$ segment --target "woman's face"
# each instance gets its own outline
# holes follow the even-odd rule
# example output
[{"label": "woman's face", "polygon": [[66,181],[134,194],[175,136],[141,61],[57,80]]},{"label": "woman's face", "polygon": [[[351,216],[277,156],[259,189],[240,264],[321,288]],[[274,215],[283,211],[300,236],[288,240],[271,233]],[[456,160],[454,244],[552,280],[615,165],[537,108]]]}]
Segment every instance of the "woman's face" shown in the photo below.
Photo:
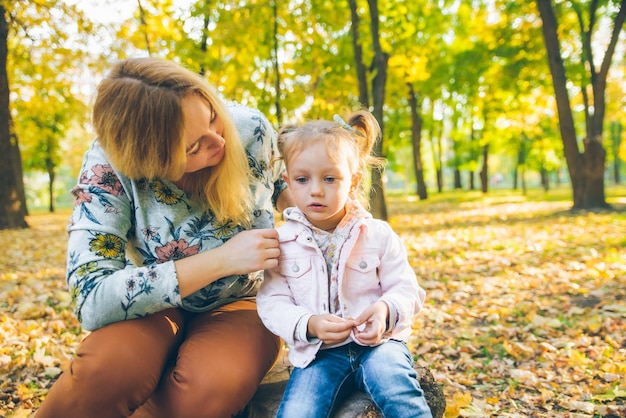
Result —
[{"label": "woman's face", "polygon": [[183,99],[182,104],[185,132],[187,162],[186,166],[185,173],[192,173],[218,164],[224,156],[225,148],[225,141],[222,136],[223,132],[223,123],[219,117],[203,97],[193,94],[191,94]]}]

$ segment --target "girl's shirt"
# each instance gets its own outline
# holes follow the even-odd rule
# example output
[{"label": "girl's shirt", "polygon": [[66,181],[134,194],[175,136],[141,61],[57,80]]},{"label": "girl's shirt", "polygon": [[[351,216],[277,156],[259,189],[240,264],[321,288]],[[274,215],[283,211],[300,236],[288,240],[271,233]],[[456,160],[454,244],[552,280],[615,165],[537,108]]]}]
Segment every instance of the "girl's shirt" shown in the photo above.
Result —
[{"label": "girl's shirt", "polygon": [[343,246],[347,241],[351,228],[360,220],[368,217],[368,213],[358,204],[349,204],[346,205],[346,213],[333,232],[328,232],[320,229],[311,224],[306,217],[298,217],[298,220],[309,227],[317,244],[325,259],[328,273],[329,301],[329,312],[335,314],[342,316],[339,301],[338,275],[339,273],[339,255]]},{"label": "girl's shirt", "polygon": [[[336,291],[336,310],[332,306],[334,298],[329,280],[334,274],[330,273],[324,254],[316,241],[311,225],[298,208],[287,208],[283,214],[286,221],[278,230],[281,254],[278,267],[266,271],[257,299],[259,315],[267,328],[280,337],[289,345],[289,360],[295,367],[306,367],[315,357],[318,350],[326,348],[319,339],[308,340],[306,336],[307,323],[311,316],[332,312],[344,318],[355,318],[374,302],[383,301],[389,306],[390,314],[389,328],[383,336],[382,343],[390,338],[405,340],[410,336],[414,315],[420,311],[425,299],[425,291],[418,285],[416,275],[408,262],[406,251],[399,237],[386,222],[374,219],[355,201],[355,211],[348,210],[355,217],[346,224],[345,238],[338,240],[336,271],[337,278]],[[354,340],[351,335],[343,344]]]},{"label": "girl's shirt", "polygon": [[[69,227],[67,278],[77,317],[86,329],[93,330],[114,322],[136,318],[171,307],[180,307],[193,312],[207,311],[238,299],[255,297],[262,272],[224,277],[181,300],[174,261],[219,246],[244,229],[238,224],[217,222],[210,211],[203,210],[200,205],[170,181],[162,179],[134,181],[117,172],[97,140],[85,155],[78,184],[71,192],[75,197],[75,205]],[[274,207],[277,197],[287,187],[281,177],[282,166],[271,164],[276,154],[276,132],[261,113],[239,105],[229,105],[230,110],[244,145],[253,176],[250,186],[254,196],[253,228],[272,228],[274,224]]]}]

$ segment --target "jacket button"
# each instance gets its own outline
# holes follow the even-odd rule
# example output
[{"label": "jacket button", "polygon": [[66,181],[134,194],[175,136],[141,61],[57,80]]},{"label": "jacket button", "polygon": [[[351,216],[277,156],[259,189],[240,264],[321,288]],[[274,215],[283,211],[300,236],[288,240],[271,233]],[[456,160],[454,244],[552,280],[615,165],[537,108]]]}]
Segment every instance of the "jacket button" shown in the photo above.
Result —
[{"label": "jacket button", "polygon": [[312,241],[312,237],[307,237],[306,240],[307,242],[311,242]]},{"label": "jacket button", "polygon": [[359,264],[359,268],[364,269],[367,267],[367,262],[363,261],[362,260]]},{"label": "jacket button", "polygon": [[292,267],[292,272],[296,273],[297,272],[300,270],[299,266],[296,264],[295,263]]}]

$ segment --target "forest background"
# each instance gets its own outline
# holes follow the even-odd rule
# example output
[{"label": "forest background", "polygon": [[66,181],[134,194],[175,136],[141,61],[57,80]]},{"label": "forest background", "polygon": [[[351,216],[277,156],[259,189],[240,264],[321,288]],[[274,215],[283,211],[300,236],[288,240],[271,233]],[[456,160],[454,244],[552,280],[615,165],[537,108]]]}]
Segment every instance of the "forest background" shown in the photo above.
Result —
[{"label": "forest background", "polygon": [[453,0],[400,2],[385,0],[335,2],[259,0],[214,2],[185,0],[90,1],[0,0],[1,27],[0,58],[6,57],[6,74],[0,73],[0,100],[0,193],[0,225],[21,226],[28,207],[70,205],[67,190],[76,177],[83,154],[93,138],[88,118],[94,87],[114,62],[122,58],[149,55],[174,60],[206,76],[226,98],[261,109],[278,128],[282,123],[314,118],[328,118],[362,106],[372,110],[385,130],[377,152],[389,159],[383,178],[373,172],[373,214],[386,219],[384,189],[414,192],[424,200],[429,192],[450,189],[487,191],[490,185],[524,190],[529,186],[571,185],[573,208],[605,207],[604,182],[620,183],[626,151],[622,128],[625,119],[624,0],[556,1]]},{"label": "forest background", "polygon": [[0,0],[0,117],[0,230],[0,242],[5,250],[0,258],[0,307],[9,314],[0,320],[1,413],[25,417],[36,407],[84,334],[72,316],[63,279],[64,223],[72,203],[68,192],[78,176],[82,157],[95,136],[88,121],[95,86],[115,61],[128,57],[153,56],[174,60],[206,77],[227,98],[261,109],[277,128],[287,122],[330,117],[364,106],[372,110],[385,130],[377,151],[389,161],[383,173],[372,173],[375,215],[386,219],[389,203],[391,223],[406,240],[409,253],[431,301],[418,326],[426,339],[415,349],[445,386],[449,409],[446,416],[617,416],[624,413],[626,341],[624,207],[626,196],[622,183],[626,151],[622,125],[626,119],[625,0],[536,1],[474,0],[429,1],[351,0],[345,2],[256,0],[138,0],[134,1]]}]

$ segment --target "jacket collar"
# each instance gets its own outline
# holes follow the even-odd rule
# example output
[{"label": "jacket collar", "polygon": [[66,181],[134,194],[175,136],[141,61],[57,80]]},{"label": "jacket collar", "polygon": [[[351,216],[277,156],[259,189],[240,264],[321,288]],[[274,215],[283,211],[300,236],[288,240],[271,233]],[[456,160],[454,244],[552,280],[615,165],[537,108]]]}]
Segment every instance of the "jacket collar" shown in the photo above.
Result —
[{"label": "jacket collar", "polygon": [[[310,231],[312,225],[301,210],[297,207],[288,207],[283,212],[283,217],[286,222],[280,227],[280,236],[279,241],[287,241],[292,240],[304,231]],[[364,208],[361,203],[356,200],[351,200],[346,203],[348,213],[352,211],[352,215],[358,217],[359,219],[353,227],[364,227],[364,220],[372,218],[372,214]]]}]

